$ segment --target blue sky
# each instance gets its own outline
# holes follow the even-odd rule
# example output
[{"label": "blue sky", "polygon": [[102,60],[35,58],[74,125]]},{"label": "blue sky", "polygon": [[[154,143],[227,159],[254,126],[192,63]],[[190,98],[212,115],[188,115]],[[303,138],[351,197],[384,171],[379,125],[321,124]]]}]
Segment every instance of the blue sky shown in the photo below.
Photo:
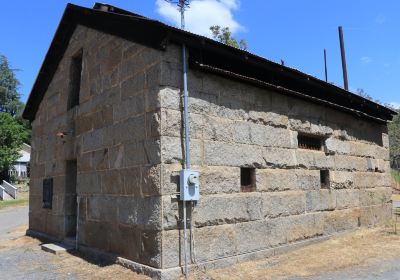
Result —
[{"label": "blue sky", "polygon": [[[275,61],[285,60],[286,65],[320,78],[324,79],[323,56],[323,49],[327,48],[329,81],[339,85],[343,85],[337,26],[343,25],[345,41],[350,91],[354,91],[360,88],[373,97],[383,102],[400,105],[400,97],[398,83],[400,76],[400,39],[398,28],[400,24],[398,13],[400,9],[400,1],[348,0],[323,1],[319,0],[282,0],[278,1],[266,0],[194,0],[187,14],[187,26],[191,31],[207,35],[209,25],[215,24],[229,26],[237,37],[246,39],[250,51],[256,54]],[[17,76],[21,82],[20,92],[26,100],[40,67],[68,0],[39,0],[31,1],[15,0],[3,1],[0,13],[0,25],[2,29],[0,39],[0,52],[8,57],[13,68],[18,69]],[[108,0],[107,3],[153,18],[172,24],[178,23],[176,11],[161,0]],[[92,8],[94,2],[85,0],[71,0],[72,3]]]}]

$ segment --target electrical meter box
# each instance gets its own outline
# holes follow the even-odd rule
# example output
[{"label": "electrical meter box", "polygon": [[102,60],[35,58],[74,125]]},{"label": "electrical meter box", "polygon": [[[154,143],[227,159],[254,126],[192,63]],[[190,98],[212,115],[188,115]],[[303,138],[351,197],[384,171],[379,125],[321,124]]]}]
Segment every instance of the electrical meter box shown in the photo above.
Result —
[{"label": "electrical meter box", "polygon": [[184,169],[180,171],[180,200],[183,201],[198,201],[199,199],[199,189],[200,185],[199,180],[199,172],[188,169]]}]

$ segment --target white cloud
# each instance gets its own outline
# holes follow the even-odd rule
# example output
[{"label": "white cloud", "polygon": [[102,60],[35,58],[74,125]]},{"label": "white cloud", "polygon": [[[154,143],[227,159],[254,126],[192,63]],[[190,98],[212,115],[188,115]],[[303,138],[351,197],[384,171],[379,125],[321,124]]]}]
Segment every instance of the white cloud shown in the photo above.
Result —
[{"label": "white cloud", "polygon": [[364,57],[360,57],[362,58],[360,59],[363,64],[370,64],[372,61],[371,57],[366,56],[362,56]]},{"label": "white cloud", "polygon": [[400,102],[390,102],[389,104],[394,108],[396,109],[400,109]]},{"label": "white cloud", "polygon": [[[212,36],[209,27],[213,25],[219,25],[222,27],[229,27],[232,33],[235,33],[245,29],[234,19],[233,12],[239,8],[240,0],[194,0],[190,2],[190,7],[185,13],[186,29],[194,33],[207,36]],[[171,4],[163,0],[156,0],[157,12],[169,22],[180,28],[180,15],[176,5]]]}]

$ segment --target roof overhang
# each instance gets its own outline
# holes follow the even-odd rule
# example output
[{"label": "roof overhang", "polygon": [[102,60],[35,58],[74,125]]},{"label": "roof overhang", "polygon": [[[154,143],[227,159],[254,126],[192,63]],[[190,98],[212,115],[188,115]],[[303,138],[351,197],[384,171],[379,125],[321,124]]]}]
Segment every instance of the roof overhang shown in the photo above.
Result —
[{"label": "roof overhang", "polygon": [[[363,118],[382,123],[390,121],[397,112],[367,99],[292,68],[287,67],[247,52],[220,43],[205,37],[190,33],[121,9],[108,5],[96,3],[94,9],[68,4],[62,18],[29,96],[23,115],[24,119],[34,120],[37,110],[65,52],[69,41],[77,25],[82,25],[154,48],[164,50],[170,42],[181,44],[185,43],[189,50],[190,66],[207,65],[211,69],[219,69],[219,74],[233,73],[235,77],[246,77],[243,82],[256,81],[270,85],[278,89],[285,89],[287,93],[299,97],[298,93],[312,102],[321,102],[336,109],[352,113]],[[201,70],[207,70],[201,67],[197,68]]]}]

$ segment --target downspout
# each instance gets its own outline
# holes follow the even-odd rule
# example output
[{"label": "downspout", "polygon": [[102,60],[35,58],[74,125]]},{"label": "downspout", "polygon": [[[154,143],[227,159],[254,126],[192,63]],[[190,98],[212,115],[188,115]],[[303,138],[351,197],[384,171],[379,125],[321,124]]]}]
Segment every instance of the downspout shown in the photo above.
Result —
[{"label": "downspout", "polygon": [[79,216],[80,202],[80,198],[78,194],[77,196],[77,212],[76,217],[77,215],[76,220],[77,218],[76,225],[76,232],[75,245],[75,249],[78,250],[79,238]]}]

